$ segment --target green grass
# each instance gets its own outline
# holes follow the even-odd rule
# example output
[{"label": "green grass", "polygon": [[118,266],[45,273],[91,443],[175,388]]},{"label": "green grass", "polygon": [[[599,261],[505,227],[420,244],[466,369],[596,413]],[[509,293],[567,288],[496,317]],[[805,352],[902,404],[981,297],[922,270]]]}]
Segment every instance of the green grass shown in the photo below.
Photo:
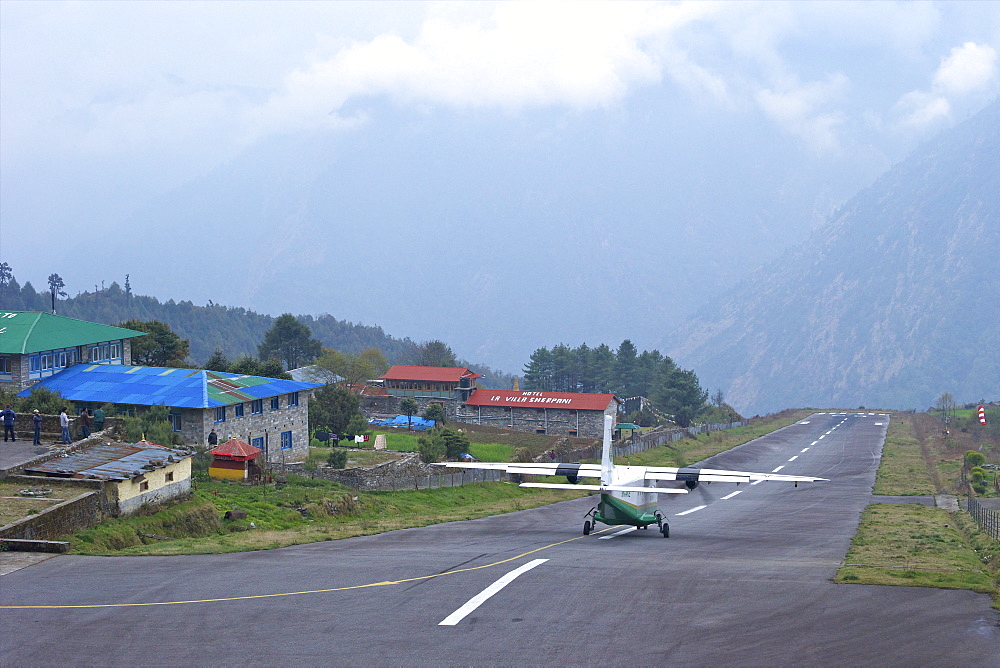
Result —
[{"label": "green grass", "polygon": [[928,472],[927,464],[911,418],[903,414],[894,414],[890,420],[881,460],[874,487],[874,493],[880,495],[912,495],[933,494],[936,490]]},{"label": "green grass", "polygon": [[[586,494],[565,490],[528,489],[505,483],[480,483],[451,488],[392,492],[359,492],[325,480],[290,476],[288,485],[247,486],[224,482],[200,482],[193,499],[175,505],[147,517],[133,517],[106,521],[96,528],[75,533],[71,538],[72,552],[80,554],[100,554],[155,555],[218,553],[264,549],[385,532],[395,529],[424,526],[442,522],[472,519],[530,508],[579,497]],[[231,508],[247,511],[247,520],[221,521],[219,517]],[[163,541],[149,535],[176,539]]]},{"label": "green grass", "polygon": [[866,584],[918,586],[954,589],[968,589],[997,596],[997,576],[993,571],[998,545],[981,535],[971,518],[960,512],[952,514],[942,509],[913,504],[872,504],[867,507],[843,566],[834,578],[836,582]]},{"label": "green grass", "polygon": [[627,457],[618,457],[616,463],[621,464],[627,463],[636,466],[685,466],[731,449],[791,424],[813,412],[811,411],[786,411],[780,414],[754,420],[750,425],[729,430],[712,432],[692,438],[686,438]]},{"label": "green grass", "polygon": [[469,449],[472,456],[481,461],[488,462],[510,462],[514,452],[513,446],[496,443],[471,443]]}]

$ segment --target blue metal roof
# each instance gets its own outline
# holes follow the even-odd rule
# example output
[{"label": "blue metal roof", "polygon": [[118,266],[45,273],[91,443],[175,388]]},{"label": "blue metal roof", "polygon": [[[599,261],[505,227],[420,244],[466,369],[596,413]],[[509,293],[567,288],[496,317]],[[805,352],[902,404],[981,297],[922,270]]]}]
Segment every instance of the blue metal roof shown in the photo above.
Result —
[{"label": "blue metal roof", "polygon": [[[152,406],[159,405],[180,408],[210,408],[314,389],[322,384],[192,369],[177,369],[154,367],[95,364],[77,364],[41,381],[37,385],[58,393],[68,401]],[[21,392],[18,396],[29,396],[31,387]]]}]

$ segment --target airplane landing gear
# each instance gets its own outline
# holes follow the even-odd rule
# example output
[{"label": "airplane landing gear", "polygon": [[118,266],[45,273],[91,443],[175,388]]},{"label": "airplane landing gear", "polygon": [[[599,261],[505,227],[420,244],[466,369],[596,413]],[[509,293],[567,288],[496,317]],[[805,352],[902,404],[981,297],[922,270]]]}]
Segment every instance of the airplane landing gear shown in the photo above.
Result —
[{"label": "airplane landing gear", "polygon": [[583,528],[583,535],[585,536],[590,534],[592,530],[596,525],[596,521],[593,517],[597,509],[596,506],[586,513],[584,518],[590,518],[585,520]]},{"label": "airplane landing gear", "polygon": [[659,512],[657,512],[656,515],[658,525],[660,533],[662,534],[663,538],[669,538],[669,524]]}]

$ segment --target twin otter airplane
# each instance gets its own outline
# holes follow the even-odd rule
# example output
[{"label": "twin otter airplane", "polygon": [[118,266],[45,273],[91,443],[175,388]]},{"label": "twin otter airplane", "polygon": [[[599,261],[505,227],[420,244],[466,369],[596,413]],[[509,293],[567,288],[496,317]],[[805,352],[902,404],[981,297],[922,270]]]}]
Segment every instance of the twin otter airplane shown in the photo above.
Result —
[{"label": "twin otter airplane", "polygon": [[[520,483],[522,487],[592,490],[600,492],[600,503],[585,515],[583,534],[588,536],[598,521],[610,525],[627,525],[645,529],[652,524],[656,524],[664,538],[669,537],[669,524],[657,504],[658,494],[686,494],[703,482],[720,482],[739,483],[757,481],[800,482],[826,481],[824,478],[695,468],[621,466],[613,464],[611,450],[612,417],[605,416],[603,447],[601,464],[557,463],[441,463],[446,467],[503,470],[510,474],[566,476],[569,484],[553,483]],[[657,487],[657,481],[682,481],[684,488]],[[576,484],[580,478],[600,478],[600,484]]]}]

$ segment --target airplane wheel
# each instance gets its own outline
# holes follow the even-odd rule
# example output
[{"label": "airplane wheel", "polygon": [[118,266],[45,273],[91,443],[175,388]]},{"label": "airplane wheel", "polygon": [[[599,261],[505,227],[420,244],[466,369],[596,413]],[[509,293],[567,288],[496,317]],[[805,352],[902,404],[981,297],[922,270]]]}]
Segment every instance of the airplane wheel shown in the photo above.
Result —
[{"label": "airplane wheel", "polygon": [[669,525],[665,524],[664,523],[661,527],[661,532],[664,538],[668,538],[669,536]]},{"label": "airplane wheel", "polygon": [[589,520],[584,522],[583,533],[585,536],[590,534],[591,532],[592,526],[590,521]]}]

